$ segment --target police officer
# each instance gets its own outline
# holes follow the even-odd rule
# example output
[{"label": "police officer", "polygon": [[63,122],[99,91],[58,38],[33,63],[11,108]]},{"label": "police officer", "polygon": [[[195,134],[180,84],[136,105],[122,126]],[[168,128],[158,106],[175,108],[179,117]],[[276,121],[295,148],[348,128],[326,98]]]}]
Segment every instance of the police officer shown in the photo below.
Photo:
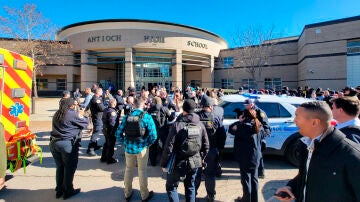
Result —
[{"label": "police officer", "polygon": [[161,98],[155,96],[154,100],[155,105],[151,106],[151,107],[148,111],[148,113],[152,116],[156,126],[156,129],[158,133],[158,137],[156,141],[150,146],[149,151],[149,157],[150,163],[152,166],[156,166],[159,146],[159,140],[161,145],[160,146],[162,147],[166,140],[167,135],[168,133],[167,124],[167,120],[171,115],[169,109],[163,106],[162,107],[162,102]]},{"label": "police officer", "polygon": [[104,127],[103,128],[103,132],[105,136],[105,142],[103,146],[102,156],[101,157],[100,161],[103,162],[107,162],[107,164],[112,164],[118,162],[117,160],[113,158],[114,150],[114,146],[116,141],[115,134],[116,130],[119,125],[119,120],[120,116],[117,111],[116,108],[117,103],[115,99],[114,100],[113,98],[109,100],[109,106],[104,111],[102,119]]},{"label": "police officer", "polygon": [[64,199],[66,199],[80,192],[80,189],[73,189],[73,180],[75,172],[77,167],[78,161],[79,143],[80,139],[78,138],[80,133],[83,128],[87,127],[88,123],[88,118],[82,116],[84,111],[77,112],[73,109],[75,108],[74,99],[70,98],[66,98],[62,103],[59,109],[54,115],[52,123],[52,128],[49,146],[54,159],[56,164],[56,198],[60,198],[62,195]]},{"label": "police officer", "polygon": [[164,107],[166,107],[170,110],[172,109],[177,112],[179,111],[179,109],[177,105],[175,105],[175,104],[172,100],[171,98],[167,97],[167,95],[166,91],[162,90],[161,92],[160,90],[160,98],[162,99],[162,103]]},{"label": "police officer", "polygon": [[[210,97],[204,94],[200,103],[202,107],[201,111],[197,113],[200,117],[200,121],[204,124],[206,129],[210,145],[210,149],[208,154],[205,159],[205,163],[206,165],[204,170],[205,178],[205,185],[207,193],[207,201],[214,201],[216,193],[215,188],[215,179],[219,163],[219,151],[217,147],[217,140],[216,133],[218,129],[222,126],[222,117],[220,114],[216,114],[214,110],[214,100]],[[197,173],[195,183],[196,187],[196,191],[200,187],[202,171],[200,168]],[[226,135],[220,135],[226,138]],[[226,132],[223,129],[222,132]]]},{"label": "police officer", "polygon": [[[270,127],[266,113],[255,105],[255,100],[253,99],[248,99],[244,101],[244,105],[245,109],[254,109],[256,112],[256,116],[261,123],[262,124],[261,137],[261,151],[263,151],[266,149],[266,145],[265,138],[269,136],[270,136],[271,132]],[[261,156],[260,161],[260,163],[258,173],[258,178],[262,178],[261,179],[265,178],[264,167],[263,156]]]},{"label": "police officer", "polygon": [[97,144],[97,139],[102,131],[103,127],[102,116],[103,116],[103,112],[105,109],[105,107],[102,101],[101,97],[103,93],[103,91],[101,88],[97,88],[94,95],[91,100],[89,105],[92,116],[93,126],[94,124],[94,129],[88,146],[87,153],[90,156],[96,156],[95,150],[97,150],[101,148],[102,147]]},{"label": "police officer", "polygon": [[116,108],[120,116],[121,116],[122,112],[123,109],[125,105],[124,101],[123,92],[120,88],[117,92],[117,96],[116,94],[115,98],[117,102],[117,104]]}]

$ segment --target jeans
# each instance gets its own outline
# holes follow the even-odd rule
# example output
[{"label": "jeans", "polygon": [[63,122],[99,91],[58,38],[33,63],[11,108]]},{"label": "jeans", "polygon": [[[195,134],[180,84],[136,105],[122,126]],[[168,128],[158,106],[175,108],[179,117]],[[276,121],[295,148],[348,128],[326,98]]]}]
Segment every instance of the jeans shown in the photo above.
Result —
[{"label": "jeans", "polygon": [[137,161],[138,168],[139,182],[140,188],[140,192],[142,200],[146,199],[149,195],[148,185],[147,172],[147,167],[148,159],[149,155],[148,148],[144,148],[140,153],[136,154],[130,154],[126,152],[125,153],[126,163],[124,179],[124,185],[125,187],[124,192],[125,198],[129,197],[131,195],[132,191],[133,174],[136,167],[136,163]]},{"label": "jeans", "polygon": [[[178,184],[179,186],[180,178],[181,177],[180,175],[176,168],[175,168],[173,172],[172,173],[167,175],[166,188],[166,189],[169,199],[170,202],[179,202],[179,198],[177,190]],[[195,179],[198,168],[194,169],[189,169],[185,176],[184,184],[185,190],[185,194],[186,202],[195,202],[196,197],[195,192]]]},{"label": "jeans", "polygon": [[73,185],[73,181],[75,172],[77,168],[78,160],[78,156],[79,146],[75,145],[73,146],[71,140],[61,140],[59,141],[51,141],[49,145],[52,154],[56,164],[56,191],[60,192],[69,193],[74,190]]}]

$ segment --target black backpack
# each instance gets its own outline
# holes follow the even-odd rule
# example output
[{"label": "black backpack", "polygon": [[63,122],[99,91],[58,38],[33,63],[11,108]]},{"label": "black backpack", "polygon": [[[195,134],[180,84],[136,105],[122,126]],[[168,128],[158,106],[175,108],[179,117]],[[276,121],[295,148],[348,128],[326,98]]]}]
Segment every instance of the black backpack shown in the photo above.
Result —
[{"label": "black backpack", "polygon": [[210,116],[206,118],[204,117],[200,117],[200,121],[204,124],[206,130],[209,137],[214,135],[216,131],[216,129],[214,125],[214,114],[211,112]]},{"label": "black backpack", "polygon": [[125,137],[130,140],[138,140],[142,138],[147,135],[147,131],[146,128],[140,126],[143,118],[145,114],[145,112],[143,112],[139,115],[133,115],[129,114],[126,119],[125,128]]},{"label": "black backpack", "polygon": [[166,120],[166,116],[162,110],[161,108],[159,109],[152,112],[151,111],[151,115],[154,121],[157,128],[160,128],[165,125]]},{"label": "black backpack", "polygon": [[180,144],[177,153],[179,155],[183,158],[185,158],[193,156],[199,153],[201,148],[201,139],[202,133],[201,128],[198,124],[181,122],[180,121],[181,127],[178,134]]}]

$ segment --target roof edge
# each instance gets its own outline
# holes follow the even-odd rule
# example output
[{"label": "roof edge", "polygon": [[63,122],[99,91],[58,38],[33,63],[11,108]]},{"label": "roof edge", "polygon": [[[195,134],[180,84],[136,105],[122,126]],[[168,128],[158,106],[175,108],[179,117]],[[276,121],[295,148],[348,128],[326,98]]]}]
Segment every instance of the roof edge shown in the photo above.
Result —
[{"label": "roof edge", "polygon": [[147,23],[162,24],[167,25],[178,26],[191,29],[197,30],[211,35],[221,39],[227,43],[227,42],[225,39],[218,35],[212,32],[199,28],[191,26],[180,24],[168,22],[152,20],[148,20],[132,19],[105,19],[101,20],[97,20],[80,22],[68,25],[60,29],[57,33],[58,34],[63,31],[67,29],[75,27],[84,25],[101,23],[116,22],[140,22]]}]

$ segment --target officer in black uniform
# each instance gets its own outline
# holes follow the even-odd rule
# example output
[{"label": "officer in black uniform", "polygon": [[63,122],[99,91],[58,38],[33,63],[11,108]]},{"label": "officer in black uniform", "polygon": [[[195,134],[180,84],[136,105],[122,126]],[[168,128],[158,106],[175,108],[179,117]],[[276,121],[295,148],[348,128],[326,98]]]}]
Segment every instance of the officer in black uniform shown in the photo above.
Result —
[{"label": "officer in black uniform", "polygon": [[123,109],[125,105],[124,101],[123,92],[120,88],[117,92],[118,93],[115,97],[116,101],[117,101],[117,105],[116,108],[120,116],[121,116],[122,112]]},{"label": "officer in black uniform", "polygon": [[154,122],[156,126],[156,129],[158,133],[158,137],[156,141],[149,148],[149,159],[152,166],[156,166],[157,162],[157,157],[159,153],[161,153],[159,149],[159,140],[161,143],[160,147],[163,147],[163,143],[164,145],[168,134],[168,130],[167,121],[170,118],[171,114],[168,108],[164,107],[162,104],[162,99],[158,97],[154,97],[153,99],[155,105],[151,106],[151,107],[148,111],[148,112],[153,118]]},{"label": "officer in black uniform", "polygon": [[[271,131],[270,127],[266,113],[255,105],[255,100],[253,99],[248,99],[244,101],[244,107],[247,109],[253,109],[256,111],[256,115],[258,119],[261,123],[263,127],[262,126],[261,135],[261,151],[264,151],[266,148],[266,143],[265,138],[271,135]],[[259,168],[258,171],[258,178],[262,178],[261,179],[265,178],[264,167],[263,156],[261,155]]]},{"label": "officer in black uniform", "polygon": [[114,152],[114,147],[116,140],[115,133],[119,125],[119,120],[120,116],[116,108],[117,103],[115,99],[113,99],[113,98],[109,100],[109,106],[104,111],[102,119],[103,123],[103,132],[105,136],[105,142],[103,146],[102,156],[101,157],[100,161],[103,162],[107,162],[107,164],[112,164],[118,162],[117,160],[113,158]]},{"label": "officer in black uniform", "polygon": [[75,111],[75,100],[71,98],[67,98],[63,100],[58,111],[54,115],[52,123],[52,128],[49,146],[54,159],[56,164],[56,198],[60,198],[62,195],[64,199],[66,199],[80,192],[80,189],[74,189],[73,184],[73,180],[75,172],[77,167],[78,161],[80,136],[81,130],[87,126],[89,122],[87,117],[83,117],[84,110],[81,110],[78,112]]},{"label": "officer in black uniform", "polygon": [[175,104],[172,100],[171,98],[167,97],[167,95],[166,91],[161,91],[160,94],[160,98],[162,99],[162,103],[164,107],[166,107],[170,110],[172,109],[177,112],[179,111],[179,107],[176,105]]},{"label": "officer in black uniform", "polygon": [[[217,141],[218,141],[217,136],[221,137],[226,138],[226,134],[219,134],[219,132],[225,133],[225,130],[221,130],[217,131],[222,125],[222,115],[217,113],[220,111],[214,110],[214,99],[204,94],[200,103],[202,107],[201,111],[197,113],[200,117],[200,121],[204,124],[207,131],[208,139],[209,139],[210,147],[208,154],[205,159],[205,168],[203,171],[205,175],[205,185],[207,193],[207,201],[214,201],[216,193],[215,188],[215,184],[218,166],[219,164],[219,153]],[[202,169],[198,169],[195,182],[196,190],[197,191],[200,185],[201,181]]]},{"label": "officer in black uniform", "polygon": [[103,89],[100,88],[96,89],[95,93],[91,100],[89,105],[92,116],[93,125],[94,127],[92,135],[90,139],[89,146],[88,144],[87,154],[91,156],[96,156],[95,150],[97,150],[101,148],[102,147],[97,144],[97,139],[102,131],[103,127],[103,123],[102,120],[103,112],[105,109],[105,107],[102,101],[101,97],[103,93]]}]

